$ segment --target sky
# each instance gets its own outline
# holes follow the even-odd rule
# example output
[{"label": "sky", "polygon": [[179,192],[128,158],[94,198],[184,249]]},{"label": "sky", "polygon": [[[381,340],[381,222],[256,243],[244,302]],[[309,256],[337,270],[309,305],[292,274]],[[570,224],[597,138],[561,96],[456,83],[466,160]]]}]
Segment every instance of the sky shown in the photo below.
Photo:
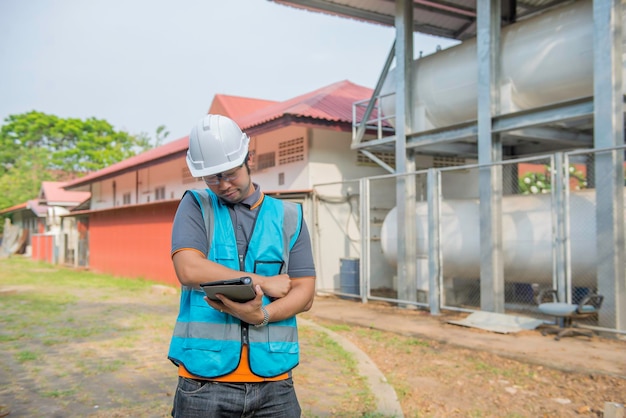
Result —
[{"label": "sky", "polygon": [[[283,101],[343,80],[374,88],[396,35],[394,28],[302,10],[264,0],[0,0],[0,124],[10,115],[16,115],[35,110],[65,118],[95,118],[107,120],[116,129],[135,134],[145,133],[154,138],[157,126],[164,125],[170,133],[165,142],[186,136],[195,122],[207,112],[215,94],[220,94]],[[453,43],[445,39],[416,34],[414,50],[425,55],[435,52],[437,46],[446,47]]]}]

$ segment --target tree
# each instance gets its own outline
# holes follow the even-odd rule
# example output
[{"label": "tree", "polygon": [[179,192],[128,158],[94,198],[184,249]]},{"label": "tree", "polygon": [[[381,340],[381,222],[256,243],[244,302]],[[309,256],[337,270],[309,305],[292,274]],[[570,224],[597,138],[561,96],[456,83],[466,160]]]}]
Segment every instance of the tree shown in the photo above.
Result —
[{"label": "tree", "polygon": [[169,136],[170,132],[166,130],[166,126],[164,125],[159,125],[156,130],[155,141],[155,147],[162,146],[165,141],[168,136]]},{"label": "tree", "polygon": [[22,157],[8,170],[4,174],[0,176],[0,208],[6,208],[33,198],[39,193],[42,181],[57,180],[52,173],[47,170],[41,165],[41,161],[45,161],[44,151],[40,149],[30,149],[25,151]]},{"label": "tree", "polygon": [[31,111],[25,114],[8,116],[0,131],[0,166],[6,171],[20,159],[25,150],[38,148],[47,151],[44,157],[43,166],[51,170],[58,170],[68,173],[80,174],[103,168],[109,165],[127,158],[135,154],[133,147],[140,145],[143,151],[147,145],[139,143],[138,138],[123,131],[115,131],[110,123],[104,120],[90,118],[83,120],[75,118],[69,118],[65,119],[35,111]]},{"label": "tree", "polygon": [[8,207],[36,196],[42,181],[51,180],[61,181],[83,175],[88,172],[103,168],[151,148],[149,139],[122,131],[117,131],[105,120],[90,118],[83,120],[76,118],[62,118],[36,111],[32,111],[24,114],[7,116],[0,130],[0,208]]},{"label": "tree", "polygon": [[166,129],[166,125],[161,125],[157,127],[155,132],[154,141],[146,132],[142,132],[136,136],[137,143],[136,146],[138,152],[145,151],[149,149],[159,147],[163,144],[170,133]]}]

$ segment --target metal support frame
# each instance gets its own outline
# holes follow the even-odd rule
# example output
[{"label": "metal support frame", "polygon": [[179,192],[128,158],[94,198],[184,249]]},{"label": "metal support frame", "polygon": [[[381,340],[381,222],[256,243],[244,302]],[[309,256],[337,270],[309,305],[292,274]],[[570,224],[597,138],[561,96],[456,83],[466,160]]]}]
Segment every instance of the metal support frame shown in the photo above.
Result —
[{"label": "metal support frame", "polygon": [[502,209],[502,166],[490,164],[502,160],[502,146],[499,136],[492,131],[492,118],[500,112],[499,100],[500,48],[500,0],[479,0],[477,4],[477,51],[478,73],[478,113],[477,117],[478,133],[478,156],[480,168],[479,177],[480,243],[480,264],[481,310],[504,313],[504,278],[502,233],[501,229]]},{"label": "metal support frame", "polygon": [[370,283],[371,267],[371,235],[370,220],[371,216],[370,207],[370,182],[366,177],[359,179],[359,186],[360,200],[359,204],[360,212],[361,246],[361,254],[359,276],[361,302],[365,304],[371,295]]},{"label": "metal support frame", "polygon": [[[605,295],[605,301],[599,317],[600,325],[614,323],[617,330],[626,330],[626,280],[625,276],[623,199],[624,187],[624,152],[611,150],[597,153],[595,161],[597,249],[599,263],[597,268],[599,293]],[[594,40],[593,46],[594,58],[594,144],[597,149],[609,148],[624,144],[623,86],[622,73],[622,6],[620,0],[593,0]]]},{"label": "metal support frame", "polygon": [[431,315],[439,315],[441,304],[441,289],[443,285],[442,268],[441,233],[441,216],[440,205],[442,196],[441,193],[441,172],[433,168],[429,168],[427,175],[427,183],[428,215],[429,219],[428,224],[428,260],[429,282],[429,307]]},{"label": "metal support frame", "polygon": [[[365,132],[367,128],[367,124],[370,119],[375,106],[379,99],[382,88],[391,67],[396,51],[396,42],[394,41],[391,48],[380,76],[373,92],[371,100],[369,100],[362,119],[357,127],[353,128],[353,137],[351,145],[353,149],[362,142]],[[356,110],[353,105],[353,120],[356,120]],[[378,108],[378,118],[381,118],[381,110]],[[381,129],[381,124],[379,120],[378,126],[379,132]]]},{"label": "metal support frame", "polygon": [[[396,36],[395,47],[397,72],[396,77],[396,137],[395,148],[396,172],[401,174],[413,172],[415,168],[415,161],[407,155],[406,146],[406,138],[412,129],[412,75],[413,53],[413,0],[397,0],[396,5]],[[397,271],[398,281],[397,289],[399,298],[409,301],[417,301],[417,283],[416,276],[417,272],[416,245],[416,222],[415,210],[416,204],[415,175],[398,176],[396,184],[396,205],[398,213],[398,221],[403,223],[404,228],[398,228],[398,266]]]},{"label": "metal support frame", "polygon": [[551,188],[552,206],[556,207],[556,211],[552,210],[553,222],[553,286],[558,292],[558,300],[563,301],[572,302],[569,298],[571,282],[570,243],[569,218],[569,191],[568,160],[562,152],[556,153],[550,165],[552,169],[552,175],[554,187]]}]

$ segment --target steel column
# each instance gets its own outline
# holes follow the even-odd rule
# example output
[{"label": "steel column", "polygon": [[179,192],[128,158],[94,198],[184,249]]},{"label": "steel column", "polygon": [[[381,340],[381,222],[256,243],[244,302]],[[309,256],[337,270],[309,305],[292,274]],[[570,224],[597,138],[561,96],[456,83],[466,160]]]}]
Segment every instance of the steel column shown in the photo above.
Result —
[{"label": "steel column", "polygon": [[501,221],[502,217],[502,166],[489,164],[502,160],[502,146],[498,135],[493,133],[492,128],[493,116],[499,114],[500,22],[500,0],[478,0],[477,5],[477,23],[478,107],[477,123],[478,127],[478,159],[480,165],[484,165],[479,172],[480,248],[481,310],[504,313],[504,283]]},{"label": "steel column", "polygon": [[[619,330],[626,330],[626,280],[625,276],[623,199],[624,187],[624,151],[609,150],[595,154],[597,251],[598,257],[598,292],[606,297],[599,319],[600,326],[613,326]],[[622,145],[624,141],[623,91],[622,68],[622,6],[620,0],[593,0],[594,36],[594,143],[596,148],[601,149]]]},{"label": "steel column", "polygon": [[[396,16],[395,20],[396,32],[395,50],[397,71],[396,76],[396,137],[395,148],[396,172],[401,174],[414,171],[414,160],[407,157],[406,140],[407,136],[412,130],[412,81],[413,43],[413,0],[397,0],[396,5]],[[417,269],[416,246],[416,219],[415,208],[416,204],[415,185],[415,176],[398,176],[396,187],[396,204],[398,212],[398,221],[404,226],[398,229],[398,262],[397,266],[398,283],[397,287],[398,298],[410,301],[417,301],[417,282],[416,277]]]}]

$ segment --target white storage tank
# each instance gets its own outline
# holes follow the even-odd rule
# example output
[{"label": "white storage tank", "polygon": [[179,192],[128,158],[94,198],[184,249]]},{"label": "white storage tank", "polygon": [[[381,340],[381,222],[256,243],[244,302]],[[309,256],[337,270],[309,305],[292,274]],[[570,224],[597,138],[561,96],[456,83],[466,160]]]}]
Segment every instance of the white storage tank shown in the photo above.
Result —
[{"label": "white storage tank", "polygon": [[[591,0],[580,0],[518,23],[507,26],[501,31],[501,95],[504,113],[532,108],[549,104],[593,95],[593,13]],[[417,131],[442,127],[477,119],[477,61],[476,42],[475,38],[458,45],[414,61],[413,68],[413,101],[415,106],[414,121]],[[383,98],[381,106],[384,114],[395,115],[395,95]],[[389,73],[380,94],[395,92],[395,68]]]},{"label": "white storage tank", "polygon": [[[504,197],[502,201],[502,217],[504,272],[507,281],[526,283],[552,284],[553,274],[553,224],[551,210],[551,195],[520,195]],[[441,203],[441,237],[443,278],[480,278],[480,228],[478,200],[446,200]],[[596,255],[595,190],[571,192],[570,199],[571,264],[573,285],[596,275],[597,263]],[[394,267],[397,262],[397,211],[394,207],[384,220],[381,232],[381,245],[386,260]],[[427,203],[418,202],[416,208],[417,258],[428,258],[428,236]]]}]

